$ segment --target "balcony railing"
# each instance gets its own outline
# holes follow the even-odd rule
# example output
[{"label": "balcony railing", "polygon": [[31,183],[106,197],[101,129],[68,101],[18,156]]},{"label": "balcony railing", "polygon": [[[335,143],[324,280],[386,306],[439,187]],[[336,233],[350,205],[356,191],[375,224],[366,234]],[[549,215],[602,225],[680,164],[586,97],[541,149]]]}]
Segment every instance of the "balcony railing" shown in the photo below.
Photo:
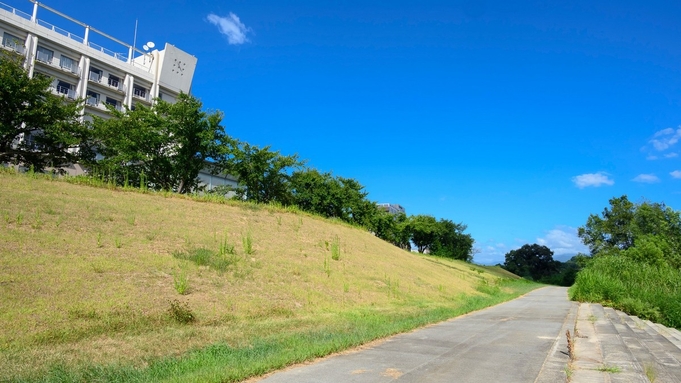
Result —
[{"label": "balcony railing", "polygon": [[137,98],[144,99],[142,100],[148,101],[147,93],[146,89],[136,88],[134,88],[133,93],[133,95]]},{"label": "balcony railing", "polygon": [[90,71],[89,74],[89,80],[92,81],[96,82],[100,82],[101,80],[102,75],[99,73]]},{"label": "balcony railing", "polygon": [[123,92],[125,91],[123,83],[119,80],[110,78],[108,80],[108,85],[114,88],[119,91]]},{"label": "balcony railing", "polygon": [[99,100],[95,97],[94,97],[91,96],[86,99],[86,104],[92,106],[97,106],[99,102]]},{"label": "balcony railing", "polygon": [[74,100],[76,97],[76,91],[68,87],[60,85],[59,84],[56,88],[56,89],[58,93],[66,95],[68,98]]},{"label": "balcony railing", "polygon": [[76,63],[72,62],[61,62],[60,65],[60,67],[64,70],[68,71],[74,74],[77,74],[78,72],[78,66]]},{"label": "balcony railing", "polygon": [[37,60],[43,62],[43,63],[52,64],[52,60],[53,56],[47,53],[38,51],[37,54]]}]

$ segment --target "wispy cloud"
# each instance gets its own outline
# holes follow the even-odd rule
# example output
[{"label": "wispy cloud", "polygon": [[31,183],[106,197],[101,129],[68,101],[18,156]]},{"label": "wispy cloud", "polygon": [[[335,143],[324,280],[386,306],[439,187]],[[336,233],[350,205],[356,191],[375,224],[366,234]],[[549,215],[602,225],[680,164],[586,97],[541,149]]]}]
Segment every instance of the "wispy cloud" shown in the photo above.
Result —
[{"label": "wispy cloud", "polygon": [[596,173],[589,173],[576,176],[572,178],[572,182],[580,189],[591,186],[595,187],[599,187],[603,185],[607,185],[609,186],[614,184],[614,180],[610,179],[607,173],[603,172],[598,172]]},{"label": "wispy cloud", "polygon": [[659,131],[654,134],[653,138],[649,141],[657,151],[663,151],[669,148],[677,143],[681,137],[681,128],[677,129],[668,128]]},{"label": "wispy cloud", "polygon": [[230,45],[238,45],[243,44],[249,41],[246,35],[252,30],[244,25],[236,14],[230,12],[228,16],[222,17],[212,13],[207,16],[207,20],[212,24],[217,26],[221,34],[226,36]]},{"label": "wispy cloud", "polygon": [[639,174],[639,175],[635,177],[632,181],[642,183],[651,183],[649,184],[661,182],[660,181],[660,180],[656,175],[652,174]]},{"label": "wispy cloud", "polygon": [[677,179],[681,179],[681,171],[677,170],[670,172],[670,174],[673,178]]},{"label": "wispy cloud", "polygon": [[548,246],[554,253],[554,259],[565,261],[578,253],[588,253],[589,249],[582,243],[580,238],[577,235],[577,229],[569,226],[559,226],[549,231],[548,231],[544,237],[536,239],[538,245]]},{"label": "wispy cloud", "polygon": [[648,142],[648,144],[642,148],[642,151],[650,153],[645,157],[649,160],[657,160],[663,158],[673,158],[678,156],[678,153],[674,152],[661,153],[661,155],[655,154],[658,152],[664,152],[671,149],[673,147],[681,140],[681,126],[677,129],[667,128],[656,132]]}]

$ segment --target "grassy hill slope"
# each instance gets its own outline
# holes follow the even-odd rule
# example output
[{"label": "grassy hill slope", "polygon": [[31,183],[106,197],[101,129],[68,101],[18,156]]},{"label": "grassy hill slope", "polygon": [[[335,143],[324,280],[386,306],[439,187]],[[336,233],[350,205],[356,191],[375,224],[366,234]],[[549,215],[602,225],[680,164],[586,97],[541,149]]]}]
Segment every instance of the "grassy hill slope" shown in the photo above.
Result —
[{"label": "grassy hill slope", "polygon": [[[397,248],[360,229],[286,209],[240,203],[213,204],[170,194],[151,194],[78,185],[0,171],[0,370],[8,381],[43,378],[54,381],[85,380],[232,381],[438,320],[516,296],[537,286],[524,283],[499,283],[499,276],[475,265],[414,254]],[[265,351],[284,345],[270,357]],[[217,350],[229,351],[219,359]],[[261,346],[262,354],[250,355]],[[224,360],[237,362],[231,368]]]}]

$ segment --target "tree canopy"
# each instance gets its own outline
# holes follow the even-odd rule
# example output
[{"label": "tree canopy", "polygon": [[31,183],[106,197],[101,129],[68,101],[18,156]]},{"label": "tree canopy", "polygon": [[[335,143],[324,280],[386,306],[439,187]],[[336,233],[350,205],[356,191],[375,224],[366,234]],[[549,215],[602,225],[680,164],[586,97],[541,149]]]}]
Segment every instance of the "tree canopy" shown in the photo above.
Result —
[{"label": "tree canopy", "polygon": [[94,117],[93,128],[97,149],[101,156],[98,160],[89,163],[108,177],[112,177],[119,183],[128,182],[134,184],[144,183],[148,187],[159,190],[171,190],[181,193],[187,193],[195,189],[198,184],[198,174],[204,167],[210,167],[208,160],[218,157],[223,153],[222,146],[230,140],[221,125],[222,113],[207,113],[201,110],[202,103],[192,96],[182,93],[173,104],[160,100],[150,107],[138,105],[133,109],[120,111],[110,108],[113,118],[105,119]]},{"label": "tree canopy", "polygon": [[229,156],[221,160],[221,170],[237,177],[240,186],[236,191],[237,198],[260,203],[277,202],[286,205],[291,203],[290,187],[291,171],[303,165],[296,155],[285,156],[276,151],[271,151],[269,146],[262,148],[243,142],[233,141],[228,150]]},{"label": "tree canopy", "polygon": [[553,260],[553,251],[544,245],[532,244],[526,244],[518,249],[509,251],[505,256],[505,260],[503,268],[519,276],[537,281],[543,278],[549,277],[559,272],[560,266],[560,262]]},{"label": "tree canopy", "polygon": [[654,264],[667,263],[681,268],[681,218],[680,214],[664,204],[645,201],[640,203],[631,203],[626,196],[609,199],[610,208],[606,207],[600,216],[593,214],[588,217],[586,224],[578,229],[578,235],[589,248],[592,256],[611,255],[620,255]]},{"label": "tree canopy", "polygon": [[51,79],[45,76],[37,75],[31,79],[21,64],[23,57],[2,51],[0,55],[0,163],[22,164],[27,167],[32,167],[37,171],[42,171],[48,167],[62,167],[93,156],[92,152],[85,146],[89,136],[89,130],[81,121],[82,101],[68,102],[50,92]]}]

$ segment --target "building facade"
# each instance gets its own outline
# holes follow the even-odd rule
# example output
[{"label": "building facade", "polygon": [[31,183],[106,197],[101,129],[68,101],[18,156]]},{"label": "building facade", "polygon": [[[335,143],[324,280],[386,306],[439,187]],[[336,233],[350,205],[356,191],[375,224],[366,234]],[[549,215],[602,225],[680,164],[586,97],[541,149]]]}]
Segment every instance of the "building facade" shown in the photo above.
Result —
[{"label": "building facade", "polygon": [[377,203],[378,208],[387,212],[394,215],[401,214],[406,214],[405,208],[398,204],[384,203]]},{"label": "building facade", "polygon": [[[71,100],[84,99],[83,120],[91,119],[92,115],[104,118],[109,118],[107,104],[121,111],[126,107],[133,109],[138,103],[149,106],[158,98],[173,103],[180,93],[190,93],[192,81],[197,63],[197,58],[168,43],[159,51],[152,42],[145,44],[142,51],[97,29],[34,0],[28,0],[33,6],[23,11],[0,1],[0,36],[2,40],[1,48],[23,55],[25,68],[30,77],[42,74],[52,79],[51,92]],[[236,180],[229,176],[212,175],[202,171],[198,178],[209,189],[221,185],[237,186]],[[72,175],[83,172],[77,164],[65,170]],[[80,31],[66,30],[63,25],[81,27]]]},{"label": "building facade", "polygon": [[[134,47],[36,1],[30,0],[33,4],[31,14],[0,2],[0,35],[2,39],[2,48],[16,52],[25,57],[24,65],[30,77],[41,73],[53,79],[51,88],[54,93],[74,100],[80,98],[85,100],[84,119],[89,115],[107,116],[106,103],[120,110],[125,106],[132,108],[138,103],[149,105],[157,98],[173,102],[180,92],[189,93],[197,61],[195,57],[167,43],[162,50],[140,50]],[[68,31],[55,24],[60,23],[82,27],[81,31]],[[43,13],[50,23],[40,18]]]}]

